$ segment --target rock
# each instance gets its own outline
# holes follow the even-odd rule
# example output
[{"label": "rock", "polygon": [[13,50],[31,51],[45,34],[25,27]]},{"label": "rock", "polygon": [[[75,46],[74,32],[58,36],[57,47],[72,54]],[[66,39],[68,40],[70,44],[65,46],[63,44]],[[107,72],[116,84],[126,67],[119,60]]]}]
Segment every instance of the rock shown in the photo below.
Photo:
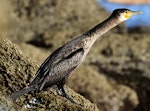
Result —
[{"label": "rock", "polygon": [[109,77],[113,78],[116,81],[121,84],[127,85],[128,86],[135,90],[138,96],[139,102],[138,107],[137,105],[136,111],[149,111],[150,109],[150,99],[149,101],[150,95],[150,90],[149,86],[150,82],[150,69],[149,42],[150,44],[149,34],[147,33],[139,33],[135,32],[137,33],[130,33],[124,36],[117,34],[112,34],[110,38],[107,38],[107,41],[114,41],[110,43],[110,44],[103,41],[101,42],[102,44],[100,45],[104,46],[103,43],[106,43],[106,45],[105,47],[101,47],[101,49],[97,52],[102,53],[102,50],[108,50],[107,45],[109,45],[109,49],[112,52],[110,56],[109,54],[109,57],[103,54],[100,54],[97,59],[92,62],[92,61],[88,64],[91,64],[98,68],[100,72],[102,72]]},{"label": "rock", "polygon": [[[12,103],[8,98],[11,94],[26,86],[29,84],[35,75],[36,71],[38,67],[37,63],[35,61],[23,54],[17,46],[13,44],[7,39],[0,37],[1,38],[0,43],[0,81],[0,108],[9,107],[13,110],[14,110],[14,108],[18,110],[40,110],[67,111],[99,111],[99,110],[96,105],[93,104],[82,96],[76,93],[72,90],[66,86],[68,93],[79,105],[73,104],[63,97],[57,95],[53,88],[50,89],[52,90],[43,91],[35,95],[35,93],[33,92],[24,95],[17,99],[16,102]],[[36,106],[30,106],[30,108],[27,108],[29,103],[33,98],[37,98],[41,101],[40,103],[35,105]]]},{"label": "rock", "polygon": [[92,68],[87,65],[83,64],[75,73],[73,73],[69,80],[68,85],[69,86],[77,92],[87,98],[94,103],[103,111],[133,111],[136,107],[138,103],[138,98],[136,93],[135,92],[135,91],[128,87],[123,85],[110,82],[112,80],[109,80],[103,75],[98,72],[92,67]]}]

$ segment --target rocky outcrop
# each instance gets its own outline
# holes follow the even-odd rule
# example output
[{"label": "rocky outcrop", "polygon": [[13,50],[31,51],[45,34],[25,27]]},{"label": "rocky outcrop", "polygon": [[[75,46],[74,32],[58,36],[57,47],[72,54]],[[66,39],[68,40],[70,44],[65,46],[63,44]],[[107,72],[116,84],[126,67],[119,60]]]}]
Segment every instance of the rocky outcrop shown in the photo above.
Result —
[{"label": "rocky outcrop", "polygon": [[[135,32],[137,33],[131,33],[123,36],[118,34],[116,34],[116,36],[112,34],[110,38],[106,40],[109,41],[115,41],[110,44],[108,44],[104,47],[100,47],[102,48],[98,51],[100,54],[97,60],[96,60],[92,62],[91,60],[90,64],[93,65],[99,69],[99,72],[103,72],[107,77],[111,77],[112,78],[119,83],[128,86],[134,90],[136,91],[139,101],[139,103],[137,107],[136,106],[136,111],[149,111],[150,109],[150,100],[147,98],[150,98],[150,90],[149,86],[150,82],[150,62],[149,49],[149,45],[150,41],[148,33],[141,33]],[[113,40],[117,38],[117,41]]]},{"label": "rocky outcrop", "polygon": [[124,85],[116,83],[116,82],[111,80],[111,79],[106,78],[103,74],[103,73],[98,72],[93,66],[92,68],[87,65],[83,64],[74,74],[73,73],[69,80],[68,85],[69,86],[77,92],[84,96],[86,98],[87,98],[94,103],[103,111],[134,111],[138,103],[138,100],[137,95],[134,90]]},{"label": "rocky outcrop", "polygon": [[[51,90],[43,91],[38,94],[34,95],[36,93],[32,92],[23,96],[16,100],[16,102],[12,103],[8,98],[11,94],[15,92],[29,84],[37,70],[38,66],[36,62],[30,58],[24,55],[17,46],[11,43],[8,39],[0,38],[0,65],[0,104],[1,104],[0,108],[7,109],[10,107],[10,111],[15,109],[20,110],[34,110],[38,109],[39,110],[66,111],[99,111],[99,110],[96,105],[93,104],[88,100],[76,93],[72,90],[66,86],[69,95],[73,96],[71,97],[79,104],[75,104],[71,103],[63,97],[57,95],[53,87]],[[40,99],[40,103],[32,106],[29,105],[30,101],[35,98],[36,98]]]}]

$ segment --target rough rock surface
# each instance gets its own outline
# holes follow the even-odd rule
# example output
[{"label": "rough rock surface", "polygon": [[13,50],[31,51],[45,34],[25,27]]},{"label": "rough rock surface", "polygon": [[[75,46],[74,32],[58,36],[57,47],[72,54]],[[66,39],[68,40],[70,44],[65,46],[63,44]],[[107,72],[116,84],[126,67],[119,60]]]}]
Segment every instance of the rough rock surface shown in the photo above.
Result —
[{"label": "rough rock surface", "polygon": [[93,66],[92,68],[87,65],[84,64],[71,76],[69,81],[67,85],[69,86],[77,92],[87,98],[94,103],[98,105],[99,108],[103,111],[133,111],[137,105],[138,103],[138,101],[137,94],[130,88],[121,84],[118,84],[114,81],[110,80],[103,75],[103,73],[98,72]]},{"label": "rough rock surface", "polygon": [[[136,109],[136,111],[149,111],[150,107],[150,105],[149,107],[150,102],[148,98],[150,98],[150,90],[149,86],[150,82],[150,58],[149,54],[150,54],[149,50],[150,44],[149,33],[140,33],[136,32],[136,33],[125,34],[123,37],[121,34],[114,34],[107,38],[107,41],[114,41],[109,44],[103,45],[103,43],[105,44],[106,42],[101,41],[103,47],[99,48],[96,52],[101,54],[94,60],[89,62],[91,63],[88,63],[95,66],[100,70],[98,71],[102,72],[109,77],[113,78],[119,83],[124,84],[130,87],[136,91],[139,99],[139,103]],[[94,58],[94,55],[90,56]],[[97,48],[98,44],[96,44]]]},{"label": "rough rock surface", "polygon": [[[42,111],[40,110],[63,111],[99,111],[99,110],[96,105],[93,104],[88,100],[73,91],[67,87],[65,88],[68,90],[68,94],[78,103],[78,105],[71,103],[63,97],[57,95],[53,87],[51,90],[43,91],[38,94],[37,93],[35,97],[35,93],[31,92],[31,93],[21,97],[14,102],[14,104],[8,99],[9,95],[24,87],[32,80],[35,73],[38,67],[37,63],[32,60],[24,55],[16,45],[12,44],[9,40],[2,38],[1,37],[0,44],[0,55],[1,53],[0,60],[0,104],[1,104],[0,108],[5,106],[10,107],[13,111],[14,109],[21,110],[37,110]],[[31,108],[26,108],[29,103],[33,98],[37,98],[41,101],[40,103],[30,107]]]}]

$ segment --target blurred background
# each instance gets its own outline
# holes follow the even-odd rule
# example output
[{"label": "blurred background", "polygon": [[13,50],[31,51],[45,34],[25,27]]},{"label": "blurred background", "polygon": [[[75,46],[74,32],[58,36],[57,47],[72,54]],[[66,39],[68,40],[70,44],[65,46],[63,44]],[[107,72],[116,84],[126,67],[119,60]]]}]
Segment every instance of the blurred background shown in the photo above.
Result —
[{"label": "blurred background", "polygon": [[149,36],[150,32],[150,11],[149,0],[136,0],[132,1],[126,0],[127,1],[119,0],[74,0],[11,0],[1,0],[0,5],[0,35],[7,38],[17,45],[25,54],[35,60],[40,64],[48,57],[50,53],[63,44],[68,41],[82,34],[108,17],[114,9],[119,8],[127,8],[136,11],[142,11],[143,13],[132,18],[126,22],[121,24],[105,34],[103,39],[97,41],[92,48],[83,64],[79,68],[69,79],[67,85],[78,93],[82,95],[89,100],[94,103],[103,111],[150,111],[150,90],[149,86],[150,82],[150,40]]},{"label": "blurred background", "polygon": [[[123,1],[125,0],[98,0],[99,4],[103,7],[106,8],[107,11],[111,12],[116,8],[122,8],[122,7],[134,10],[139,10],[143,12],[142,15],[136,16],[127,21],[126,22],[126,27],[131,29],[134,28],[140,27],[143,28],[141,27],[146,28],[143,30],[147,30],[148,32],[150,25],[150,23],[148,22],[150,18],[149,9],[150,11],[150,1],[148,0],[133,0],[135,1],[127,0]],[[146,29],[147,27],[148,29]]]}]

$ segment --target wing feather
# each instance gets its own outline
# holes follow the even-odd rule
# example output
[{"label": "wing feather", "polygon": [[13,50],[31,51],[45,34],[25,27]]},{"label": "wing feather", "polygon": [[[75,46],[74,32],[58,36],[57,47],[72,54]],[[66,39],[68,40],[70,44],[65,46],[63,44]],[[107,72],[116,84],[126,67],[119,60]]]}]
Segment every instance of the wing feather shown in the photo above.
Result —
[{"label": "wing feather", "polygon": [[59,81],[63,77],[67,75],[81,63],[83,56],[84,51],[83,48],[80,48],[73,45],[69,45],[67,44],[63,46],[54,51],[43,63],[38,70],[36,74],[36,76],[33,80],[30,85],[38,85],[40,89],[41,91],[46,84],[52,85]]},{"label": "wing feather", "polygon": [[42,84],[40,88],[40,90],[44,89],[49,86],[50,86],[59,82],[64,78],[70,74],[81,62],[83,58],[83,56],[84,50],[81,48],[73,52],[69,55],[61,60],[56,64],[54,65],[53,70],[52,68],[50,73],[49,71],[49,75],[48,73],[47,78],[46,76],[43,83],[42,81]]}]

